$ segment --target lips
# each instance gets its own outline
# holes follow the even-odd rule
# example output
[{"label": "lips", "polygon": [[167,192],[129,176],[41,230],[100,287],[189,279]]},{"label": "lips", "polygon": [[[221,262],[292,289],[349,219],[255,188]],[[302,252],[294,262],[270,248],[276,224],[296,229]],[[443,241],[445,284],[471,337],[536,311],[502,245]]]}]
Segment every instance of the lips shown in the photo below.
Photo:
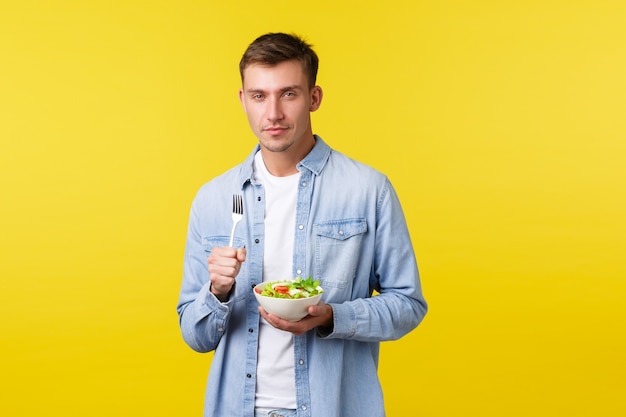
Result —
[{"label": "lips", "polygon": [[286,126],[271,126],[263,129],[267,133],[275,135],[280,134],[287,130],[289,128]]}]

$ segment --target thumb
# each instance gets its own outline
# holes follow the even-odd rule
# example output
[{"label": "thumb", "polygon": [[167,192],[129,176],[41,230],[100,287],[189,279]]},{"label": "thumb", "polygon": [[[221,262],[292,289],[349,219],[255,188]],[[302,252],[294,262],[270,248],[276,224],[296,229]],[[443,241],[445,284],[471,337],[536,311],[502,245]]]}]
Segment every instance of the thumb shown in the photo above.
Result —
[{"label": "thumb", "polygon": [[324,313],[324,309],[321,304],[309,306],[308,311],[309,315],[312,316],[319,316],[323,314]]}]

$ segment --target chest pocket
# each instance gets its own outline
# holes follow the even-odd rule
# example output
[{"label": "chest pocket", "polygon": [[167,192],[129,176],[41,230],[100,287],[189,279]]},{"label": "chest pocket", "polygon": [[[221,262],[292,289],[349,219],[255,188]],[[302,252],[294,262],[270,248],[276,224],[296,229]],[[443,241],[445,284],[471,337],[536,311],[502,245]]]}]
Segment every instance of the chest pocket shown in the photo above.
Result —
[{"label": "chest pocket", "polygon": [[324,288],[330,290],[329,297],[333,295],[333,287],[341,292],[350,291],[360,258],[361,248],[363,237],[367,230],[367,224],[365,219],[347,219],[331,221],[315,224],[313,228],[315,236],[315,260],[314,264],[315,276]]},{"label": "chest pocket", "polygon": [[[202,245],[208,257],[214,247],[225,247],[229,245],[230,236],[209,236],[207,237],[202,237]],[[235,236],[233,247],[237,248],[245,246],[245,242],[241,239]]]},{"label": "chest pocket", "polygon": [[346,240],[352,237],[367,232],[367,222],[363,219],[347,219],[345,220],[341,220],[317,224],[314,227],[316,235],[339,240]]}]

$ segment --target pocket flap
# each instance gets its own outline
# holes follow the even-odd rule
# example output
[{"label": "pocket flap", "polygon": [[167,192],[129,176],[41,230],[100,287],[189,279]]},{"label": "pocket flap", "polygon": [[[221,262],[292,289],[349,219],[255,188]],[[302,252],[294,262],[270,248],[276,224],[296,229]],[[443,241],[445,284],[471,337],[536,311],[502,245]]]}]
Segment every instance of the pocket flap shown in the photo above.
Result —
[{"label": "pocket flap", "polygon": [[345,240],[355,235],[367,232],[367,224],[365,219],[347,219],[343,220],[331,221],[318,224],[314,226],[315,233],[318,235],[339,240]]}]

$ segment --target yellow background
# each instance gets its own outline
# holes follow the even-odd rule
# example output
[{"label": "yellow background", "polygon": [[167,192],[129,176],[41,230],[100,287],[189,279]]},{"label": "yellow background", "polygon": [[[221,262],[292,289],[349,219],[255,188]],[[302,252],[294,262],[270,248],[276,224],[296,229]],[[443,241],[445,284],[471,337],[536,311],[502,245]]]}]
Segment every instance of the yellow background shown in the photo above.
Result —
[{"label": "yellow background", "polygon": [[420,327],[402,340],[383,344],[380,370],[389,416],[614,416],[626,414],[625,330],[626,167],[626,7],[624,1],[452,1],[331,1],[301,2],[255,1],[0,1],[0,416],[200,416],[210,355],[195,354],[181,341],[175,313],[189,205],[199,185],[244,159],[255,143],[237,99],[239,58],[250,41],[268,31],[300,32],[314,44],[321,58],[319,81],[325,92],[323,107],[314,116],[314,128],[330,145],[387,173],[401,196],[413,239],[431,312]]}]

